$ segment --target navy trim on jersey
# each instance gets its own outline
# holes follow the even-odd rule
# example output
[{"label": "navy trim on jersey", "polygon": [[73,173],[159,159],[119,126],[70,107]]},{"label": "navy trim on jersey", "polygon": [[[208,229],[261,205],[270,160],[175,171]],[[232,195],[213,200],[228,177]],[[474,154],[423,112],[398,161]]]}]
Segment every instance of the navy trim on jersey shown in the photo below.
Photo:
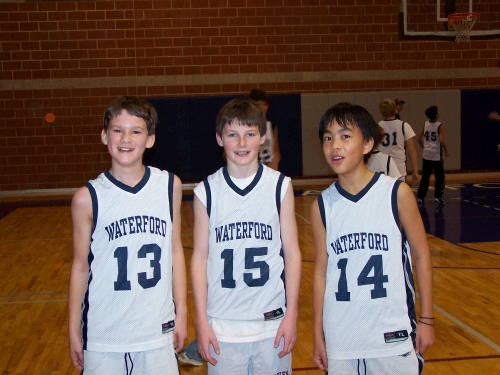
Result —
[{"label": "navy trim on jersey", "polygon": [[83,350],[87,350],[88,332],[88,312],[90,307],[89,302],[90,285],[93,278],[91,265],[93,261],[94,257],[93,253],[90,250],[88,257],[88,262],[90,270],[87,285],[87,290],[86,290],[82,304],[82,334]]},{"label": "navy trim on jersey", "polygon": [[399,217],[397,199],[397,192],[402,181],[400,180],[396,180],[391,193],[391,200],[392,212],[397,226],[401,229]]},{"label": "navy trim on jersey", "polygon": [[171,221],[173,224],[173,197],[174,179],[174,175],[172,172],[168,172],[169,179],[168,186],[168,197],[169,201],[170,215]]},{"label": "navy trim on jersey", "polygon": [[278,216],[280,216],[281,202],[281,192],[282,186],[285,176],[282,174],[281,173],[277,183],[276,192],[276,204],[277,208]]},{"label": "navy trim on jersey", "polygon": [[391,156],[388,156],[386,170],[386,175],[389,176],[390,170],[390,166]]},{"label": "navy trim on jersey", "polygon": [[[89,287],[92,280],[92,271],[91,265],[93,261],[94,257],[92,250],[89,244],[89,252],[87,260],[89,265],[89,275],[87,283],[87,289],[82,302],[82,335],[83,349],[87,351],[88,327],[88,321],[89,299]],[[92,235],[94,232],[96,227],[98,216],[98,200],[96,190],[89,182],[84,185],[88,188],[91,198],[92,206],[93,226],[91,234],[91,243],[92,241]]]},{"label": "navy trim on jersey", "polygon": [[335,185],[340,195],[341,195],[348,200],[349,200],[355,203],[357,202],[366,195],[371,188],[377,181],[381,175],[375,171],[374,175],[370,181],[358,194],[354,195],[349,193],[342,188],[339,182],[340,181],[335,182]]},{"label": "navy trim on jersey", "polygon": [[208,180],[204,180],[203,182],[205,187],[206,197],[206,207],[208,216],[210,219],[211,209],[211,193],[210,186]]},{"label": "navy trim on jersey", "polygon": [[405,232],[400,223],[397,200],[397,193],[402,181],[400,180],[396,180],[391,193],[391,200],[392,210],[395,221],[401,232],[401,242],[402,262],[402,266],[404,270],[406,297],[408,316],[412,328],[411,337],[415,348],[416,333],[415,331],[417,326],[415,308],[416,308],[415,301],[415,289],[411,264],[410,251]]},{"label": "navy trim on jersey", "polygon": [[325,212],[324,201],[322,196],[321,193],[318,197],[318,205],[322,221],[325,228],[326,230],[326,216]]},{"label": "navy trim on jersey", "polygon": [[91,235],[94,231],[96,227],[98,215],[98,205],[97,194],[94,187],[88,182],[85,185],[88,189],[91,197],[92,205],[93,225]]},{"label": "navy trim on jersey", "polygon": [[133,187],[132,187],[121,182],[114,177],[113,177],[109,171],[109,170],[105,172],[105,176],[116,186],[121,189],[127,192],[134,194],[138,193],[146,184],[148,181],[150,177],[151,172],[149,168],[150,167],[145,166],[145,171],[144,175],[139,183]]},{"label": "navy trim on jersey", "polygon": [[420,353],[416,353],[417,359],[418,359],[419,371],[419,375],[421,375],[423,372],[425,360],[424,359]]},{"label": "navy trim on jersey", "polygon": [[244,196],[250,192],[257,184],[259,182],[263,172],[263,168],[264,168],[262,164],[259,164],[258,170],[253,180],[245,189],[241,189],[237,187],[231,179],[231,178],[227,170],[227,166],[223,166],[223,175],[227,184],[228,184],[231,189],[235,191],[238,195]]}]

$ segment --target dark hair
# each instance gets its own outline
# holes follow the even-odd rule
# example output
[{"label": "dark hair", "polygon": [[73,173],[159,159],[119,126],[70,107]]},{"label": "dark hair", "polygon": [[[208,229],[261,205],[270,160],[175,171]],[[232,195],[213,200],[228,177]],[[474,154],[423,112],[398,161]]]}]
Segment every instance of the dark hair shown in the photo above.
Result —
[{"label": "dark hair", "polygon": [[438,113],[438,107],[436,106],[431,106],[425,110],[425,114],[429,119],[431,121],[435,121],[437,117]]},{"label": "dark hair", "polygon": [[270,96],[268,93],[263,90],[259,88],[255,88],[251,90],[248,96],[249,99],[256,101],[261,101],[265,102],[269,104]]},{"label": "dark hair", "polygon": [[105,131],[108,131],[109,122],[115,117],[121,114],[122,110],[125,110],[129,115],[141,118],[146,122],[148,135],[152,135],[155,134],[155,128],[158,121],[157,113],[154,107],[144,99],[133,96],[123,96],[118,98],[117,98],[110,102],[104,112],[103,119],[103,126]]},{"label": "dark hair", "polygon": [[222,131],[226,125],[231,125],[232,121],[237,122],[242,125],[251,126],[257,126],[260,134],[262,136],[266,134],[267,126],[266,118],[260,107],[252,100],[244,98],[238,98],[230,101],[223,106],[219,112],[216,119],[216,133],[222,136]]},{"label": "dark hair", "polygon": [[323,142],[323,137],[327,128],[335,122],[337,122],[343,129],[349,126],[356,127],[361,131],[364,141],[367,142],[373,139],[374,143],[372,150],[363,156],[366,163],[377,144],[381,142],[383,138],[383,133],[380,126],[375,121],[373,117],[364,107],[349,103],[343,102],[335,105],[328,109],[322,117],[319,124],[319,137],[321,142]]}]

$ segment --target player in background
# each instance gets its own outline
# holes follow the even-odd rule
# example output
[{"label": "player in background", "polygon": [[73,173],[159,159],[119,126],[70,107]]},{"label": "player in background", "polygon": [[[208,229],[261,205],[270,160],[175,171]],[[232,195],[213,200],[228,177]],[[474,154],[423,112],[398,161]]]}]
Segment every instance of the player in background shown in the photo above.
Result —
[{"label": "player in background", "polygon": [[259,149],[266,137],[266,116],[254,101],[246,99],[236,99],[227,103],[219,112],[216,122],[216,141],[225,151],[227,164],[198,185],[194,191],[194,223],[193,254],[191,260],[191,269],[196,315],[198,351],[208,363],[208,374],[262,374],[291,373],[291,351],[295,343],[297,334],[296,326],[301,268],[301,259],[294,210],[294,198],[292,186],[289,178],[259,163],[258,159]]},{"label": "player in background", "polygon": [[374,149],[371,153],[369,157],[367,162],[367,166],[371,171],[380,173],[398,179],[402,176],[396,164],[391,156],[387,154],[383,153],[376,149],[380,143],[384,138],[385,134],[383,129],[378,125],[377,125],[379,132],[379,137],[375,140],[374,145]]},{"label": "player in background", "polygon": [[401,98],[397,98],[394,100],[396,105],[395,118],[401,121],[400,112],[404,109],[405,101],[400,99]]},{"label": "player in background", "polygon": [[[281,159],[281,155],[279,146],[278,131],[278,127],[270,122],[266,120],[266,140],[261,146],[259,152],[259,162],[275,170],[278,170],[279,163]],[[270,95],[262,89],[256,88],[250,91],[248,98],[257,102],[266,117],[270,102]]]},{"label": "player in background", "polygon": [[401,180],[406,182],[407,169],[406,162],[407,154],[413,166],[412,175],[412,183],[418,182],[418,167],[416,150],[413,139],[415,137],[415,133],[409,124],[400,120],[396,119],[395,115],[396,111],[396,103],[391,99],[384,99],[379,106],[380,112],[384,119],[378,123],[384,130],[385,136],[378,148],[381,151],[393,157],[398,167],[401,174]]},{"label": "player in background", "polygon": [[111,155],[111,168],[76,191],[72,201],[73,241],[73,257],[69,289],[69,328],[70,356],[75,367],[79,370],[85,369],[85,375],[108,375],[132,373],[147,374],[179,375],[175,351],[182,349],[187,335],[186,276],[181,234],[180,209],[182,194],[181,180],[171,173],[144,166],[142,162],[145,149],[154,146],[157,112],[147,101],[136,97],[125,96],[113,100],[105,110],[101,139]]},{"label": "player in background", "polygon": [[445,205],[444,196],[445,178],[443,152],[444,150],[445,156],[450,156],[444,138],[444,125],[438,121],[439,115],[438,106],[432,106],[426,109],[425,114],[429,119],[424,125],[418,133],[417,140],[423,150],[422,156],[423,160],[422,176],[417,194],[417,200],[419,205],[423,204],[429,187],[430,177],[434,169],[435,177],[435,191],[434,189],[435,202],[441,205]]},{"label": "player in background", "polygon": [[[432,265],[424,227],[411,188],[398,180],[370,171],[365,164],[378,135],[377,124],[365,108],[347,103],[340,103],[327,110],[320,122],[319,133],[325,159],[339,179],[322,193],[310,208],[315,250],[315,266],[313,286],[314,328],[314,349],[313,360],[320,369],[335,374],[383,374],[414,375],[421,371],[423,363],[421,356],[435,340],[434,330]],[[408,242],[414,262],[420,299],[420,318],[415,316],[415,293]]]}]

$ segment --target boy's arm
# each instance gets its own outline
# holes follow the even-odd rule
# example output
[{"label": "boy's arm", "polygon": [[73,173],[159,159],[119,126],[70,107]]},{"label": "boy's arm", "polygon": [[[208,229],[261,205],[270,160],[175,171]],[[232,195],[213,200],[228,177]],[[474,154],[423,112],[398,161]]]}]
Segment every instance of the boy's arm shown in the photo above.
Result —
[{"label": "boy's arm", "polygon": [[440,124],[438,132],[439,132],[439,136],[440,144],[443,149],[445,152],[445,156],[449,156],[449,152],[447,147],[445,143],[444,136],[444,124]]},{"label": "boy's arm", "polygon": [[418,182],[418,169],[417,154],[413,139],[413,137],[407,140],[406,141],[406,145],[407,155],[408,155],[413,167],[412,174],[412,182],[414,183]]},{"label": "boy's arm", "polygon": [[81,329],[81,311],[83,298],[86,291],[89,271],[88,257],[90,249],[91,234],[93,225],[92,201],[88,188],[82,187],[73,195],[71,207],[73,229],[73,259],[71,269],[68,298],[69,329],[70,355],[73,364],[78,370],[82,369],[84,364],[83,353],[83,347]]},{"label": "boy's arm", "polygon": [[328,365],[323,327],[323,309],[324,297],[326,286],[326,271],[328,258],[326,248],[326,231],[320,215],[318,201],[316,200],[311,207],[311,222],[313,233],[315,252],[315,264],[313,284],[314,337],[313,361],[320,370],[324,371],[328,371]]},{"label": "boy's arm", "polygon": [[424,131],[425,125],[420,129],[420,130],[417,136],[417,141],[422,148],[424,147],[423,140]]},{"label": "boy's arm", "polygon": [[291,352],[295,344],[297,336],[298,299],[300,286],[301,272],[301,255],[298,240],[297,226],[295,216],[295,212],[293,188],[290,182],[281,204],[280,221],[280,225],[283,249],[284,253],[286,297],[286,313],[280,325],[275,338],[274,347],[278,347],[282,336],[284,340],[283,350],[277,355],[281,358]]},{"label": "boy's arm", "polygon": [[398,212],[402,227],[406,234],[414,261],[414,263],[420,299],[420,313],[419,322],[416,332],[417,336],[416,341],[416,351],[423,354],[425,350],[433,344],[435,340],[433,302],[433,275],[431,259],[426,235],[421,217],[411,188],[405,184],[400,184],[397,194]]},{"label": "boy's arm", "polygon": [[172,289],[176,315],[175,319],[174,334],[174,347],[178,353],[183,348],[185,339],[187,338],[187,301],[186,273],[184,251],[181,238],[181,213],[182,191],[182,181],[176,176],[174,176],[173,203],[172,244]]},{"label": "boy's arm", "polygon": [[193,254],[191,260],[191,275],[194,298],[196,320],[197,332],[197,347],[200,354],[204,359],[213,365],[217,363],[216,359],[211,357],[209,348],[211,343],[217,355],[221,353],[218,344],[217,339],[208,321],[207,310],[208,285],[207,274],[207,263],[209,247],[209,219],[206,208],[195,194],[193,202],[194,212],[193,247]]},{"label": "boy's arm", "polygon": [[281,156],[280,152],[278,136],[278,128],[276,125],[273,131],[273,160],[267,166],[275,170],[278,170],[280,159],[281,161]]}]

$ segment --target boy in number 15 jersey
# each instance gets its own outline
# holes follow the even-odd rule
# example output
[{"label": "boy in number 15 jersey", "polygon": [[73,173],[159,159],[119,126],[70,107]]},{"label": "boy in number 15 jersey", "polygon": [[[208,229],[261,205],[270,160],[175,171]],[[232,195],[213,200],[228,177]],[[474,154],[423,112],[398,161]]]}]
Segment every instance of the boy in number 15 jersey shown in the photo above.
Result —
[{"label": "boy in number 15 jersey", "polygon": [[194,211],[195,216],[193,256],[191,262],[191,270],[196,312],[198,351],[208,363],[208,374],[266,375],[291,373],[291,351],[296,341],[296,325],[301,267],[301,260],[294,211],[294,198],[290,179],[258,162],[259,147],[265,141],[266,120],[263,112],[253,100],[236,99],[226,104],[220,111],[217,118],[216,135],[218,145],[223,146],[228,164],[210,176],[195,188]]}]

